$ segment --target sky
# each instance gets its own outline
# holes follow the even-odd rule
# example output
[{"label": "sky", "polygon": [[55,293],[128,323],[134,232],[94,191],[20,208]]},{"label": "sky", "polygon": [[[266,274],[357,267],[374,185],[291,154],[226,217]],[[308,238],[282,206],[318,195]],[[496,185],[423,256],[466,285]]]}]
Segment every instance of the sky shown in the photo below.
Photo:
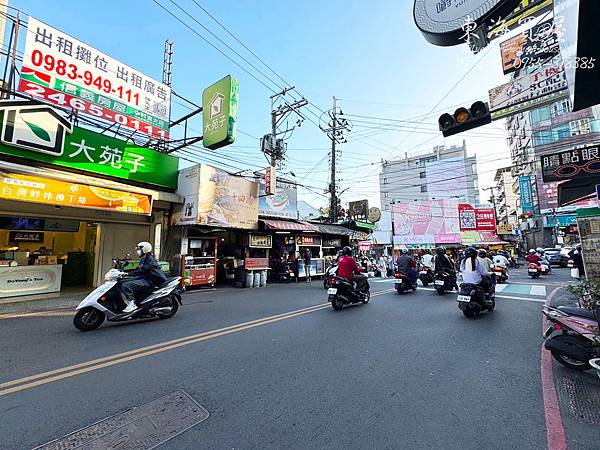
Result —
[{"label": "sky", "polygon": [[[167,38],[174,42],[173,90],[198,105],[204,88],[228,74],[238,78],[240,85],[237,140],[233,145],[216,150],[188,150],[180,154],[188,165],[195,161],[221,166],[233,172],[264,169],[267,163],[259,148],[259,138],[270,131],[270,96],[288,84],[296,87],[294,98],[306,97],[310,103],[302,112],[306,119],[287,139],[288,151],[285,172],[293,172],[298,183],[307,186],[299,189],[299,198],[316,207],[327,206],[328,158],[331,142],[318,127],[322,115],[332,107],[332,96],[338,97],[338,105],[353,125],[345,144],[339,145],[338,176],[343,203],[367,197],[371,205],[379,205],[378,175],[382,161],[431,151],[433,146],[466,143],[468,154],[477,154],[480,188],[491,186],[496,169],[511,164],[503,120],[445,139],[437,128],[437,118],[444,112],[452,112],[459,106],[470,106],[474,100],[486,100],[488,90],[509,80],[502,73],[498,39],[477,55],[472,55],[465,46],[437,47],[427,42],[415,26],[412,15],[413,0],[333,1],[256,0],[252,1],[178,0],[83,1],[65,0],[11,0],[10,5],[77,38],[156,79],[161,79],[164,42]],[[202,6],[265,63],[267,67],[207,15],[198,5]],[[190,111],[182,100],[177,99],[172,108],[172,120]],[[202,124],[200,115],[189,123],[190,134],[201,135]],[[203,26],[236,51],[245,61],[212,36]],[[169,12],[181,18],[189,27],[172,17]],[[181,127],[171,135],[182,136]],[[220,52],[201,38],[211,41]]]}]

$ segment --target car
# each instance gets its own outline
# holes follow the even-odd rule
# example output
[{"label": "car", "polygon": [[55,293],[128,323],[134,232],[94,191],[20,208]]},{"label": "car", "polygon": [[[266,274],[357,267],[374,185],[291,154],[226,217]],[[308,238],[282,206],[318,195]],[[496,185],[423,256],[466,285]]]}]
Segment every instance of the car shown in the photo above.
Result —
[{"label": "car", "polygon": [[561,267],[567,267],[568,259],[569,259],[568,255],[563,255],[560,248],[545,248],[544,252],[547,258],[551,265],[557,265]]}]

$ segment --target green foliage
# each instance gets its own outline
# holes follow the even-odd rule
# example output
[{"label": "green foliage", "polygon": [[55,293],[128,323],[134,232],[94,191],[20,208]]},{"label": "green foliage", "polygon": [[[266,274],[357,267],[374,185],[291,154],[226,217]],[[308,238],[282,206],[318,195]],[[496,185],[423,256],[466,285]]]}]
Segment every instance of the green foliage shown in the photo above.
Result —
[{"label": "green foliage", "polygon": [[568,286],[568,291],[579,297],[579,302],[581,307],[586,309],[593,310],[600,306],[600,285],[597,283],[591,283],[587,280],[583,280],[577,284]]}]

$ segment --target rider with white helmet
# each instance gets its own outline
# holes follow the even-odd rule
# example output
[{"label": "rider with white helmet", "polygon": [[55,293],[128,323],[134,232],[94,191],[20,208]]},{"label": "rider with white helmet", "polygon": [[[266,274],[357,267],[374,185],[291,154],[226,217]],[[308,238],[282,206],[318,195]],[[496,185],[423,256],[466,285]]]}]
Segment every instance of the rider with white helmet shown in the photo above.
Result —
[{"label": "rider with white helmet", "polygon": [[137,307],[135,303],[135,294],[142,291],[148,291],[156,286],[163,284],[168,279],[163,272],[152,254],[152,245],[148,242],[142,241],[136,247],[136,252],[140,259],[138,268],[130,272],[129,275],[136,278],[124,281],[121,286],[121,290],[124,295],[127,306],[124,310],[125,314],[134,311]]}]

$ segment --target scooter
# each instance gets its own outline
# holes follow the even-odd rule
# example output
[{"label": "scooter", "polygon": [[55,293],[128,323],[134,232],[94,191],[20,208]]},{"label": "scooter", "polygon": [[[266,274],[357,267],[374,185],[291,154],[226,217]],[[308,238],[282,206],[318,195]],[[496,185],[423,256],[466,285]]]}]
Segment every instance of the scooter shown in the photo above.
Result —
[{"label": "scooter", "polygon": [[419,274],[419,278],[425,288],[426,287],[431,283],[434,283],[434,275],[432,271],[430,266],[424,265],[422,265]]},{"label": "scooter", "polygon": [[492,286],[491,292],[486,292],[478,285],[467,283],[461,283],[457,300],[459,309],[463,312],[464,316],[468,318],[474,318],[482,312],[486,310],[492,312],[495,308],[495,291]]},{"label": "scooter", "polygon": [[276,266],[276,268],[271,275],[273,281],[276,281],[285,283],[289,283],[295,279],[295,274],[290,264],[286,262],[287,263],[281,263]]},{"label": "scooter", "polygon": [[106,320],[114,322],[118,322],[144,318],[156,318],[163,319],[173,317],[182,303],[181,294],[181,277],[168,278],[166,282],[148,292],[142,292],[136,300],[137,309],[128,313],[123,312],[126,306],[121,289],[121,281],[125,279],[127,275],[123,270],[130,260],[114,258],[113,263],[114,267],[105,274],[105,283],[99,286],[86,297],[78,306],[73,321],[76,328],[82,331],[90,331],[96,329]]},{"label": "scooter", "polygon": [[413,284],[411,280],[408,275],[400,272],[397,272],[395,275],[394,287],[398,293],[398,294],[402,295],[406,292],[415,291],[417,290],[417,283]]},{"label": "scooter", "polygon": [[537,264],[533,263],[529,263],[528,270],[528,274],[532,279],[536,279],[540,277],[541,273],[541,267]]},{"label": "scooter", "polygon": [[456,281],[448,272],[444,271],[439,271],[435,273],[434,282],[434,286],[436,290],[439,295],[443,295],[447,292],[451,292],[456,286]]},{"label": "scooter", "polygon": [[326,269],[326,270],[325,274],[323,278],[323,285],[325,289],[330,288],[331,286],[331,281],[333,277],[337,276],[337,272],[338,268],[337,264],[333,263]]},{"label": "scooter", "polygon": [[330,280],[330,286],[327,291],[328,295],[328,300],[331,304],[333,309],[337,311],[341,310],[345,305],[359,303],[367,304],[370,299],[370,287],[367,281],[363,290],[359,291],[356,289],[355,284],[343,278],[336,276],[332,276]]},{"label": "scooter", "polygon": [[504,267],[500,265],[494,265],[492,269],[496,279],[497,283],[504,284],[502,283],[507,283],[509,278],[509,273],[506,267]]},{"label": "scooter", "polygon": [[594,311],[578,307],[560,306],[556,308],[545,305],[543,309],[543,313],[551,324],[543,333],[544,345],[547,350],[551,351],[552,355],[558,362],[567,367],[575,370],[584,371],[592,368],[588,360],[600,357],[600,306]]}]

